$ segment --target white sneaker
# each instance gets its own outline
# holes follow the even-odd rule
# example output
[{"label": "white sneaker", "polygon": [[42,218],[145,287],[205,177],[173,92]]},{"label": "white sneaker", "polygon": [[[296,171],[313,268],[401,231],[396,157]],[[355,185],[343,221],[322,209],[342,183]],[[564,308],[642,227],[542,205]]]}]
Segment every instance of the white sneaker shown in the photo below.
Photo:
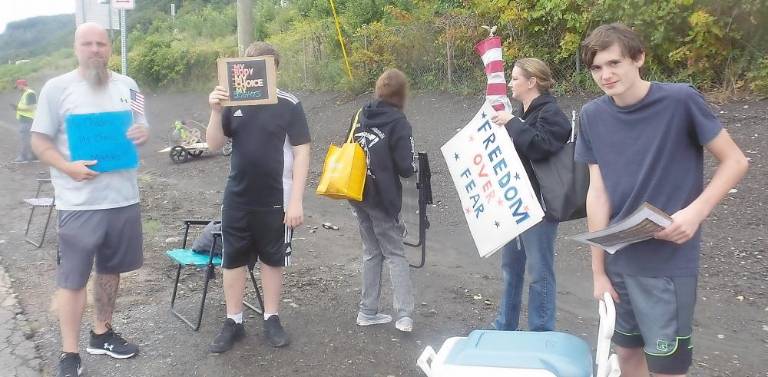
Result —
[{"label": "white sneaker", "polygon": [[409,317],[402,317],[396,321],[395,326],[397,329],[403,332],[411,332],[413,328],[413,320]]},{"label": "white sneaker", "polygon": [[373,315],[367,315],[361,312],[358,312],[356,323],[360,326],[366,326],[378,324],[383,324],[388,323],[392,321],[392,316],[380,313],[377,313]]}]

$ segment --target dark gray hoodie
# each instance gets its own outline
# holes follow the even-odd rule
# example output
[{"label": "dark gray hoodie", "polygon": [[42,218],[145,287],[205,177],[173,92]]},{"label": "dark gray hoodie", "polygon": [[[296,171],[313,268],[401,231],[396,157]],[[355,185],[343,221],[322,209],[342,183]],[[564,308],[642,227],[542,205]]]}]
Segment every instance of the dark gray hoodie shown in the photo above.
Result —
[{"label": "dark gray hoodie", "polygon": [[369,170],[364,189],[363,204],[380,209],[392,217],[397,217],[401,211],[402,201],[402,188],[400,177],[407,178],[414,174],[416,170],[414,156],[414,149],[411,126],[403,112],[394,106],[379,100],[374,100],[363,107],[359,117],[360,126],[355,129],[354,134],[355,140],[367,150]]}]

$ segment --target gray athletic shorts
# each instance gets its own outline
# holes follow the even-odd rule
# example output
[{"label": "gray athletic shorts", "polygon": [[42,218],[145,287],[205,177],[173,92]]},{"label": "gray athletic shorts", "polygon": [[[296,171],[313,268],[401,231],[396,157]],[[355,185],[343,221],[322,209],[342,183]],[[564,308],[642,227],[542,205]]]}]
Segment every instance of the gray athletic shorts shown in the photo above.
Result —
[{"label": "gray athletic shorts", "polygon": [[696,296],[697,277],[644,277],[613,273],[608,273],[610,279],[621,300],[616,306],[616,321],[613,342],[619,346],[627,348],[643,348],[649,369],[652,373],[675,374],[685,374],[692,362],[692,325]]},{"label": "gray athletic shorts", "polygon": [[58,210],[59,232],[57,283],[58,287],[76,290],[85,287],[95,261],[97,274],[117,274],[135,270],[143,265],[142,232],[139,203],[125,207],[97,210]]}]

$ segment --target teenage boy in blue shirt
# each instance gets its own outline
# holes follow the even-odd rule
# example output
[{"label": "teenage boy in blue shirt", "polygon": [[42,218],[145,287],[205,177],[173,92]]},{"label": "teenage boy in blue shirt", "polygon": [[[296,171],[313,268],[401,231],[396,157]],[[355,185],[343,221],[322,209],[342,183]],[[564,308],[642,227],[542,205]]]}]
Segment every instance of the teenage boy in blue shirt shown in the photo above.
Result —
[{"label": "teenage boy in blue shirt", "polygon": [[[610,256],[603,250],[592,246],[592,265],[595,297],[599,299],[608,291],[616,303],[617,317],[613,340],[623,376],[685,376],[692,361],[692,325],[696,294],[702,223],[720,201],[745,175],[749,162],[710,109],[701,94],[688,84],[660,83],[643,80],[639,74],[645,58],[643,43],[637,33],[619,22],[597,27],[582,43],[583,60],[605,95],[584,105],[580,115],[580,136],[577,141],[576,158],[589,164],[590,184],[587,198],[588,226],[591,231],[602,229],[636,210],[645,201],[671,214],[673,222],[653,239],[629,245]],[[705,147],[719,163],[708,185],[703,184],[703,151]]]}]

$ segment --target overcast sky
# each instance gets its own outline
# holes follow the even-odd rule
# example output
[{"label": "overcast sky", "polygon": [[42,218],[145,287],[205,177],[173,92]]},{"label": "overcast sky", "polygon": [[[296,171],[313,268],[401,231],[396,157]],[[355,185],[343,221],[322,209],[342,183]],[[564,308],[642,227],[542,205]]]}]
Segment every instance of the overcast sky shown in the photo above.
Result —
[{"label": "overcast sky", "polygon": [[14,21],[42,15],[71,14],[75,13],[75,0],[0,0],[0,33],[4,33],[7,23]]}]

